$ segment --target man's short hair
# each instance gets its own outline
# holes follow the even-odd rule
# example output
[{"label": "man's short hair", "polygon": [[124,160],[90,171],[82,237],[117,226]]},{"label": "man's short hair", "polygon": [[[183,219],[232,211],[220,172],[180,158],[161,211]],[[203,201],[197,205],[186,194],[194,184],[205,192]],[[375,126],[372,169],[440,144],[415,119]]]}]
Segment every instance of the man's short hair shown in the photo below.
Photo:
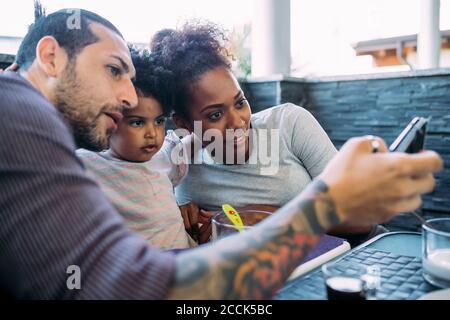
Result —
[{"label": "man's short hair", "polygon": [[81,9],[62,9],[47,16],[37,0],[35,3],[35,22],[29,26],[28,32],[21,44],[17,54],[16,61],[22,69],[26,70],[33,63],[36,58],[36,51],[37,45],[42,38],[46,36],[51,36],[55,38],[60,46],[65,50],[70,60],[74,59],[85,47],[99,41],[98,37],[93,33],[89,26],[92,23],[98,23],[113,31],[123,38],[119,30],[110,22],[104,18],[92,12]]}]

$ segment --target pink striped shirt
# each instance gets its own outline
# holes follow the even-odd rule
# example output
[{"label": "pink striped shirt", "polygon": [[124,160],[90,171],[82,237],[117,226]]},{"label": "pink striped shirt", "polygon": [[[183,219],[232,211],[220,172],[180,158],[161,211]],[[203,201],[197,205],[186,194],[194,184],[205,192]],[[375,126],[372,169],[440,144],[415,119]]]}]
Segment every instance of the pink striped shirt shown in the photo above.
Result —
[{"label": "pink striped shirt", "polygon": [[174,195],[173,189],[187,173],[187,167],[186,162],[176,166],[172,165],[169,157],[172,149],[180,141],[173,132],[169,132],[161,149],[150,161],[143,163],[134,163],[115,158],[110,151],[98,153],[82,149],[77,150],[77,154],[82,160],[87,169],[88,176],[97,182],[125,220],[128,227],[145,238],[150,245],[165,249],[174,249],[187,248],[195,245],[194,241],[189,237],[185,230],[183,220]]}]

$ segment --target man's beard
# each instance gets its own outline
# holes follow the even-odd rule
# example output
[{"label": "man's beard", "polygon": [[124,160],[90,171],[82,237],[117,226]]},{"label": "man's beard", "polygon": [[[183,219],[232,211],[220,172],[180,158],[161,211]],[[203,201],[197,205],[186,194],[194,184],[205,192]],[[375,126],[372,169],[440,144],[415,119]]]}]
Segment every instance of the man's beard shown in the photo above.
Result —
[{"label": "man's beard", "polygon": [[94,151],[101,151],[109,148],[109,139],[112,133],[111,127],[102,133],[98,127],[98,120],[104,111],[122,111],[121,106],[115,106],[105,105],[99,110],[98,106],[92,105],[92,101],[96,101],[95,96],[91,93],[93,89],[83,85],[77,76],[75,69],[75,62],[69,62],[60,80],[55,89],[55,106],[67,121],[72,129],[76,144],[78,148],[82,148]]}]

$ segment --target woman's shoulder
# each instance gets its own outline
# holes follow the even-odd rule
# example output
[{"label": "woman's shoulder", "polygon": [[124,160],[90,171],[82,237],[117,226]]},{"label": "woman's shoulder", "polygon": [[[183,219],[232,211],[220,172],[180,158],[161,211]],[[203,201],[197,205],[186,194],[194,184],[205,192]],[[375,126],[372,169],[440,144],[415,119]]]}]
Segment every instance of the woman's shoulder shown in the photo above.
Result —
[{"label": "woman's shoulder", "polygon": [[295,122],[301,117],[307,117],[311,114],[307,110],[299,106],[292,103],[287,103],[265,109],[252,115],[252,125],[256,128],[263,128],[278,127],[280,123],[291,122]]}]

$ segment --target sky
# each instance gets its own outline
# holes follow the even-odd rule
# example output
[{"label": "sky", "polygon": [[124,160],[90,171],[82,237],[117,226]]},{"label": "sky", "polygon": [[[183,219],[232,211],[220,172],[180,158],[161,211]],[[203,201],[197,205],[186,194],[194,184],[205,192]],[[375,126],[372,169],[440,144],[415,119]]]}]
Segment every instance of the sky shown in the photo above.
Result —
[{"label": "sky", "polygon": [[[420,0],[291,0],[291,37],[293,74],[314,75],[351,73],[359,73],[369,70],[371,66],[371,57],[356,57],[350,44],[359,41],[401,35],[417,33],[419,29],[420,14]],[[173,28],[188,19],[195,18],[207,19],[220,24],[230,30],[235,26],[239,27],[252,22],[253,5],[258,5],[258,0],[228,0],[224,1],[212,0],[108,0],[41,0],[48,12],[69,7],[79,7],[96,12],[112,21],[121,31],[126,39],[133,42],[148,43],[154,33],[163,28]],[[27,25],[33,21],[33,0],[2,0],[2,7],[8,7],[7,13],[3,12],[0,21],[0,36],[22,36],[26,33]],[[450,29],[450,0],[441,0],[441,30]]]},{"label": "sky", "polygon": [[[163,28],[173,27],[187,19],[194,18],[205,18],[228,27],[244,23],[251,20],[252,0],[228,0],[224,1],[210,0],[122,0],[42,0],[41,2],[48,12],[52,12],[64,8],[76,7],[86,9],[98,13],[113,22],[123,34],[126,39],[133,42],[148,42],[152,34]],[[21,13],[17,14],[2,15],[0,22],[0,35],[23,36],[26,32],[27,25],[33,21],[33,0],[0,0],[8,3],[8,12]]]}]

